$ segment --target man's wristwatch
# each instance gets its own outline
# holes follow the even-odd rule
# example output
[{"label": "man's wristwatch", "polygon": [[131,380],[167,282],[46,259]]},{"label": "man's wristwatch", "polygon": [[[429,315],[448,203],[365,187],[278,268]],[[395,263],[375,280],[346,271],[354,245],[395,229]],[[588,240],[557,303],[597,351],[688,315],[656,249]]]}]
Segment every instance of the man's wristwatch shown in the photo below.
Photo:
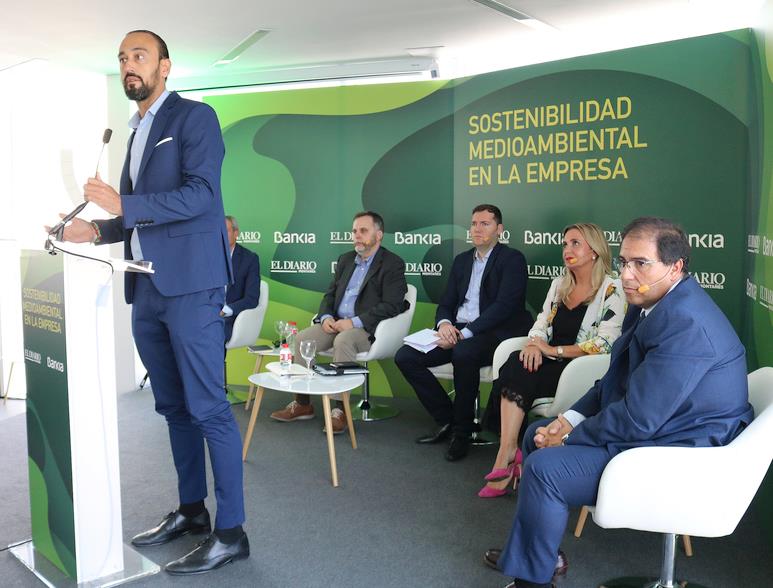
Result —
[{"label": "man's wristwatch", "polygon": [[569,436],[569,433],[566,433],[561,439],[561,445],[564,446]]},{"label": "man's wristwatch", "polygon": [[563,359],[564,350],[562,346],[557,346],[556,350],[558,359]]}]

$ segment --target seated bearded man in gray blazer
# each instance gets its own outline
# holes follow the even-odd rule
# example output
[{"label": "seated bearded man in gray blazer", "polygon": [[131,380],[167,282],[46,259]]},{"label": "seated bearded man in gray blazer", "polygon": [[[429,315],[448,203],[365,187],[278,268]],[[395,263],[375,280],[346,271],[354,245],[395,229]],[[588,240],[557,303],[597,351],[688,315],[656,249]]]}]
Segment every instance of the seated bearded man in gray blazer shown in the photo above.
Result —
[{"label": "seated bearded man in gray blazer", "polygon": [[[299,349],[302,341],[315,340],[319,351],[332,348],[334,361],[354,361],[358,352],[367,352],[373,343],[375,330],[380,321],[396,316],[407,309],[406,293],[405,264],[400,257],[381,246],[384,230],[383,218],[373,211],[356,213],[352,227],[354,250],[344,254],[338,258],[334,277],[323,297],[314,325],[300,332],[297,341]],[[284,408],[271,414],[272,419],[284,422],[289,422],[314,418],[314,410],[308,395],[298,394],[293,401]],[[346,427],[345,415],[339,406],[332,410],[332,431],[337,434],[343,432]],[[302,363],[301,354],[296,355],[295,362]]]}]

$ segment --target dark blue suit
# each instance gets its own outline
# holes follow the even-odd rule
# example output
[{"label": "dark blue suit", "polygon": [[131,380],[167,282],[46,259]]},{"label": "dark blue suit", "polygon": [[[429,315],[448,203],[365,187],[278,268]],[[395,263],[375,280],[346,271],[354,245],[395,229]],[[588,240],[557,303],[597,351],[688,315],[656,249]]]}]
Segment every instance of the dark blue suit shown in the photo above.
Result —
[{"label": "dark blue suit", "polygon": [[207,497],[204,440],[208,445],[215,482],[217,505],[216,528],[233,528],[244,521],[240,435],[230,407],[223,394],[222,356],[224,345],[223,320],[220,316],[224,300],[224,286],[230,282],[231,270],[220,185],[224,146],[216,115],[208,105],[180,98],[171,92],[155,115],[144,151],[136,185],[132,187],[129,175],[129,153],[122,174],[120,188],[123,216],[99,222],[103,242],[124,241],[126,258],[131,258],[130,240],[133,229],[140,227],[140,242],[144,258],[153,262],[155,273],[151,277],[128,273],[125,278],[125,297],[132,306],[133,333],[140,356],[150,375],[157,411],[167,419],[174,462],[177,470],[180,504],[194,503]]},{"label": "dark blue suit", "polygon": [[[492,250],[482,275],[479,298],[479,317],[466,325],[456,324],[457,312],[464,302],[471,279],[475,249],[463,252],[454,259],[447,286],[436,311],[435,323],[446,319],[459,328],[466,327],[474,334],[472,338],[464,339],[448,350],[437,348],[425,354],[406,345],[399,349],[395,357],[396,363],[424,406],[439,425],[453,423],[454,432],[462,436],[470,435],[474,430],[474,402],[479,390],[479,368],[491,364],[496,347],[502,340],[527,333],[532,323],[532,317],[525,309],[525,296],[527,280],[526,262],[522,252],[497,243]],[[449,362],[453,364],[456,396],[453,403],[428,367],[441,365]]]},{"label": "dark blue suit", "polygon": [[245,310],[258,307],[260,292],[260,263],[259,258],[255,253],[237,243],[231,256],[234,279],[232,284],[228,286],[226,294],[226,303],[234,313],[230,316],[225,318],[225,342],[229,341],[231,337],[235,320],[239,313]]},{"label": "dark blue suit", "polygon": [[549,583],[556,561],[558,547],[566,526],[569,507],[595,503],[601,474],[609,461],[618,453],[629,448],[654,445],[715,446],[728,444],[754,417],[748,401],[745,352],[729,321],[693,278],[687,277],[659,301],[646,318],[640,319],[640,308],[630,307],[623,326],[623,335],[613,344],[609,370],[572,408],[587,418],[573,429],[564,446],[537,450],[533,442],[536,427],[544,425],[546,421],[535,423],[527,430],[524,443],[524,468],[514,524],[499,565],[507,575],[538,583]]}]

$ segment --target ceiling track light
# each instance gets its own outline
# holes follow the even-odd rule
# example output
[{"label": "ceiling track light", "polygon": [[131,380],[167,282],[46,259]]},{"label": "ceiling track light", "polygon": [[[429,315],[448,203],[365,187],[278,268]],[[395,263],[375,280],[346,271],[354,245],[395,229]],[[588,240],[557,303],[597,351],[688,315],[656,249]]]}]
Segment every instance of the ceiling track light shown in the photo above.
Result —
[{"label": "ceiling track light", "polygon": [[268,29],[257,29],[226,54],[214,63],[214,67],[221,67],[229,64],[235,61],[249,48],[272,31]]},{"label": "ceiling track light", "polygon": [[500,1],[496,0],[471,0],[471,1],[511,18],[524,25],[532,28],[544,30],[556,30],[552,26],[531,16],[519,11]]}]

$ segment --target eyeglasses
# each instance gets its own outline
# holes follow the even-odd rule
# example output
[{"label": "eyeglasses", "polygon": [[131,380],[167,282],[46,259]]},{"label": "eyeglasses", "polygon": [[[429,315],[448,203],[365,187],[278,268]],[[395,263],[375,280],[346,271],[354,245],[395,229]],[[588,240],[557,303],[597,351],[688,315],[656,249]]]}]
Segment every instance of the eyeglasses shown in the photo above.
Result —
[{"label": "eyeglasses", "polygon": [[613,260],[614,269],[621,275],[625,268],[634,273],[640,274],[644,272],[648,266],[660,262],[656,260],[640,259],[625,260],[623,257],[618,257]]}]

